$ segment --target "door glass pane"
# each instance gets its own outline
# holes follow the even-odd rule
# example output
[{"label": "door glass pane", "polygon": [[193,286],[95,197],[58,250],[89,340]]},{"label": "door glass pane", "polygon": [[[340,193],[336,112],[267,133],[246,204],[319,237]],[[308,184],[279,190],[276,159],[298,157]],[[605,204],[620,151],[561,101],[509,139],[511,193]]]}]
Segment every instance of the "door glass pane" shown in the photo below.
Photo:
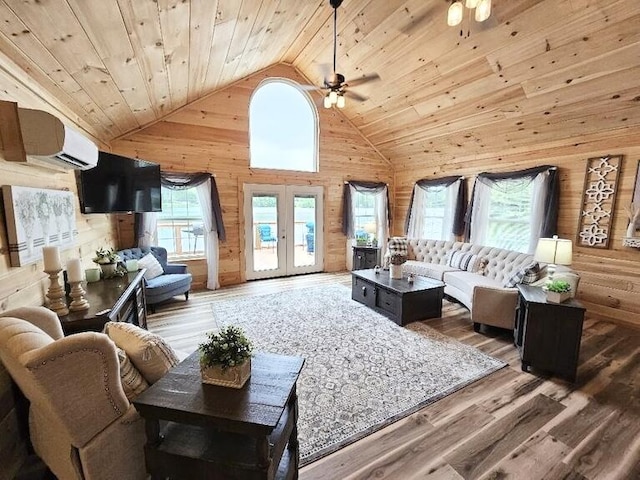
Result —
[{"label": "door glass pane", "polygon": [[278,233],[277,214],[277,207],[278,197],[275,195],[269,195],[259,194],[252,197],[253,239],[253,263],[255,271],[273,270],[278,268],[278,260],[277,237]]},{"label": "door glass pane", "polygon": [[312,195],[294,195],[294,267],[315,265],[316,259],[315,246],[316,244],[316,227],[315,223],[316,215],[316,198]]}]

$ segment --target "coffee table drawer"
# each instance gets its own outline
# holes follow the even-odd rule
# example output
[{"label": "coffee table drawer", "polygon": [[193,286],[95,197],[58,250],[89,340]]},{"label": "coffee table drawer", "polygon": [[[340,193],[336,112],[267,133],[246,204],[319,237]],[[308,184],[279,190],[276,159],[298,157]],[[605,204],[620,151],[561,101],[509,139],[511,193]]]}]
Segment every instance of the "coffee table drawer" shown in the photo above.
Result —
[{"label": "coffee table drawer", "polygon": [[352,277],[352,299],[357,301],[369,307],[374,307],[376,304],[376,290],[377,290],[375,286],[361,279],[356,277]]},{"label": "coffee table drawer", "polygon": [[401,306],[401,297],[379,287],[377,297],[376,306],[381,309],[393,315],[399,314]]}]

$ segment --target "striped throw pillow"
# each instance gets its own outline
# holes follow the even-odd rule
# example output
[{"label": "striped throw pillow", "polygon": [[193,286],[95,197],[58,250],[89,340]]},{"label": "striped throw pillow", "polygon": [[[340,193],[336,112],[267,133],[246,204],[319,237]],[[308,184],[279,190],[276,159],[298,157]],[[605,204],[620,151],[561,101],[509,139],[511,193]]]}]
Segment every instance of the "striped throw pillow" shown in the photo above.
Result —
[{"label": "striped throw pillow", "polygon": [[448,260],[448,266],[462,270],[472,272],[476,272],[480,265],[480,258],[476,255],[468,252],[453,251]]},{"label": "striped throw pillow", "polygon": [[125,351],[120,348],[116,347],[118,357],[120,364],[120,373],[121,383],[125,394],[128,400],[132,402],[135,398],[149,387],[148,383],[141,374],[131,362]]}]

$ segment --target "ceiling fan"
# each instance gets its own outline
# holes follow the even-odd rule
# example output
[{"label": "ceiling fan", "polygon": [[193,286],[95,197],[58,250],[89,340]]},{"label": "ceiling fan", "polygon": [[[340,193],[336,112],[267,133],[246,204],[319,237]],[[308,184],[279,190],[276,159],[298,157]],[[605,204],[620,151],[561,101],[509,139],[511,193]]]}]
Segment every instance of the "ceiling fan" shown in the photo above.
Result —
[{"label": "ceiling fan", "polygon": [[334,104],[339,108],[344,108],[346,102],[345,97],[349,97],[361,102],[369,98],[347,89],[358,85],[381,79],[377,73],[369,74],[346,82],[344,75],[337,72],[336,68],[337,48],[337,10],[344,0],[330,0],[330,4],[334,10],[333,17],[334,21],[333,50],[333,69],[330,75],[324,75],[324,84],[322,87],[313,85],[306,85],[302,87],[309,90],[328,90],[324,98],[324,108],[331,108]]}]

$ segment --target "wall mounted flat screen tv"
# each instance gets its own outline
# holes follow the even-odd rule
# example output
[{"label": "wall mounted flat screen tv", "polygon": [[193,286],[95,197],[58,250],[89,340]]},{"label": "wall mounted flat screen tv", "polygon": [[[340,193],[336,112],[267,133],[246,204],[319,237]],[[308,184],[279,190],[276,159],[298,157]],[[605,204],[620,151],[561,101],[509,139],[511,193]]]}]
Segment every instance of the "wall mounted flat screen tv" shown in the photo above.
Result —
[{"label": "wall mounted flat screen tv", "polygon": [[160,165],[142,160],[129,158],[100,151],[97,166],[91,169],[79,172],[78,185],[81,209],[82,213],[149,212],[161,212],[161,196]]}]

